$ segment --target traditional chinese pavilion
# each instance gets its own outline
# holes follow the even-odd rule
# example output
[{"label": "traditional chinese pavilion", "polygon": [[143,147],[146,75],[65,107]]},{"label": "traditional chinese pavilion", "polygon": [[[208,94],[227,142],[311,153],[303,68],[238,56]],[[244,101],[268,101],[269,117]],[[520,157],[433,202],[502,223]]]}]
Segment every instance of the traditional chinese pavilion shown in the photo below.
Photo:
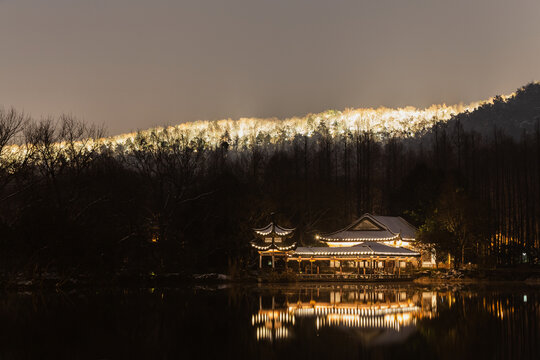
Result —
[{"label": "traditional chinese pavilion", "polygon": [[316,238],[331,247],[345,247],[357,245],[364,242],[378,242],[389,246],[410,247],[415,241],[416,228],[401,217],[387,216],[377,216],[366,213],[358,219],[343,229],[327,234],[317,236]]},{"label": "traditional chinese pavilion", "polygon": [[[380,270],[395,273],[409,266],[431,266],[420,262],[421,252],[416,246],[415,234],[417,229],[401,217],[385,216],[377,216],[366,213],[348,226],[332,233],[317,235],[316,239],[325,244],[325,247],[298,247],[288,260],[309,261],[311,270],[314,262],[323,261],[329,261],[330,267],[339,268],[342,273],[344,268],[354,268],[359,274],[360,270],[365,274],[367,268],[370,273]],[[430,253],[427,260],[430,265],[433,260]]]},{"label": "traditional chinese pavilion", "polygon": [[352,274],[365,275],[376,274],[380,275],[389,274],[400,274],[402,269],[421,266],[428,267],[435,265],[434,253],[420,249],[415,238],[416,228],[401,217],[385,216],[377,216],[366,213],[349,225],[340,230],[326,234],[316,235],[315,239],[320,242],[322,246],[298,247],[291,239],[294,229],[284,228],[272,222],[264,228],[253,229],[257,238],[252,241],[252,246],[258,250],[259,256],[259,267],[262,267],[264,256],[271,257],[271,264],[273,269],[277,258],[285,261],[285,267],[288,261],[298,265],[291,266],[303,273],[319,274],[320,269],[343,275]]},{"label": "traditional chinese pavilion", "polygon": [[280,258],[286,262],[288,257],[291,256],[293,251],[296,247],[296,242],[292,241],[292,238],[295,228],[285,228],[278,225],[273,222],[262,228],[257,228],[253,229],[256,237],[250,244],[259,252],[259,268],[262,268],[263,260],[264,256],[271,258],[271,265],[273,269],[275,267],[276,258]]}]

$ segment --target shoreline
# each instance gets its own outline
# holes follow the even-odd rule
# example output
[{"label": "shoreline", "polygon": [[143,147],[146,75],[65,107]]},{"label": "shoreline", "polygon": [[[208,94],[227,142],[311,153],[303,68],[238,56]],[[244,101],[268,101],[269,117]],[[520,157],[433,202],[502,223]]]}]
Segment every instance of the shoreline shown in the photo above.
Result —
[{"label": "shoreline", "polygon": [[67,281],[59,284],[55,281],[42,281],[38,283],[30,280],[16,283],[2,283],[2,293],[48,291],[55,291],[59,292],[89,289],[141,289],[164,288],[176,289],[209,288],[224,288],[252,286],[257,287],[285,287],[294,286],[298,287],[323,286],[335,286],[376,285],[389,286],[395,285],[418,286],[492,286],[496,285],[505,286],[540,286],[540,278],[536,277],[523,279],[488,278],[440,278],[423,276],[417,278],[398,280],[394,279],[382,280],[378,279],[368,280],[345,280],[341,279],[331,280],[326,279],[316,280],[290,280],[272,281],[255,277],[232,279],[196,280],[192,278],[170,279],[139,279],[139,281],[118,281],[104,282],[100,281],[92,282]]}]

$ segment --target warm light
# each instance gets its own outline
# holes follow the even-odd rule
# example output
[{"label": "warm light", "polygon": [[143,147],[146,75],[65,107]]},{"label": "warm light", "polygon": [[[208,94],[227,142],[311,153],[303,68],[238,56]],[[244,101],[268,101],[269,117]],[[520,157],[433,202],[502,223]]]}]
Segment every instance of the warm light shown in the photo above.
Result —
[{"label": "warm light", "polygon": [[[202,121],[190,122],[165,128],[161,127],[99,139],[86,139],[75,143],[76,149],[90,150],[99,148],[126,151],[139,150],[137,138],[139,135],[152,141],[181,140],[186,147],[196,138],[201,147],[192,149],[193,151],[217,148],[226,140],[234,149],[246,149],[256,144],[263,135],[271,145],[293,140],[298,136],[312,136],[322,125],[328,129],[328,135],[335,138],[356,131],[369,131],[377,138],[381,139],[387,136],[409,138],[424,132],[438,123],[450,120],[453,115],[466,111],[472,111],[482,105],[493,103],[493,98],[486,101],[472,103],[468,105],[433,105],[424,109],[409,107],[392,109],[383,107],[350,109],[339,111],[332,110],[300,117],[294,117],[282,120],[277,119],[243,118],[236,120],[227,119],[216,121]],[[22,156],[29,151],[28,146],[10,145],[3,150],[9,153]],[[56,147],[60,150],[66,147],[66,143],[58,143]],[[504,101],[516,94],[501,97]]]}]

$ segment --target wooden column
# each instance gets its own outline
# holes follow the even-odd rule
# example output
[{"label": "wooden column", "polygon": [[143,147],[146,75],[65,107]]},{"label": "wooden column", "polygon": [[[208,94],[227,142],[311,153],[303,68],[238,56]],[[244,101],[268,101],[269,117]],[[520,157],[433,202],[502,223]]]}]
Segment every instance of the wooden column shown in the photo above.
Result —
[{"label": "wooden column", "polygon": [[272,269],[275,269],[275,258],[273,252],[272,255]]},{"label": "wooden column", "polygon": [[262,266],[262,254],[259,253],[259,267],[261,270]]}]

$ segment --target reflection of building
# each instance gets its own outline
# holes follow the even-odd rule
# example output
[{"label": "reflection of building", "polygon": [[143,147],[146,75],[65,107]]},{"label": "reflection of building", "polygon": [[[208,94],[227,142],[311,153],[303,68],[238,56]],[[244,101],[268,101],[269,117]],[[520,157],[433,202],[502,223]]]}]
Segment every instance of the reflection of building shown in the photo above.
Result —
[{"label": "reflection of building", "polygon": [[378,290],[373,288],[352,286],[335,289],[331,288],[302,289],[296,294],[288,294],[283,301],[277,302],[273,296],[271,304],[266,309],[261,298],[259,302],[259,311],[252,316],[252,324],[256,329],[257,340],[275,340],[284,339],[292,336],[301,318],[303,327],[309,323],[316,332],[326,329],[350,329],[369,333],[369,343],[383,333],[386,338],[396,338],[397,334],[405,330],[407,335],[413,332],[418,319],[431,318],[437,309],[436,292],[414,292],[398,289],[386,289]]},{"label": "reflection of building", "polygon": [[272,296],[272,304],[270,309],[263,309],[262,302],[262,298],[259,299],[259,311],[255,314],[252,315],[252,326],[256,327],[256,336],[257,340],[271,340],[269,341],[285,339],[291,336],[290,326],[295,324],[295,316],[284,309],[275,309],[275,300]]},{"label": "reflection of building", "polygon": [[[361,328],[391,328],[399,331],[401,327],[416,323],[416,318],[421,315],[421,304],[414,303],[411,298],[407,297],[406,293],[398,293],[394,294],[382,292],[358,292],[348,293],[349,299],[343,297],[343,293],[332,291],[330,294],[330,302],[313,301],[307,302],[299,302],[295,304],[291,304],[288,308],[289,312],[297,316],[314,316],[316,319],[316,325],[317,329],[324,326],[341,326]],[[354,301],[350,300],[350,294],[354,294]]]}]

